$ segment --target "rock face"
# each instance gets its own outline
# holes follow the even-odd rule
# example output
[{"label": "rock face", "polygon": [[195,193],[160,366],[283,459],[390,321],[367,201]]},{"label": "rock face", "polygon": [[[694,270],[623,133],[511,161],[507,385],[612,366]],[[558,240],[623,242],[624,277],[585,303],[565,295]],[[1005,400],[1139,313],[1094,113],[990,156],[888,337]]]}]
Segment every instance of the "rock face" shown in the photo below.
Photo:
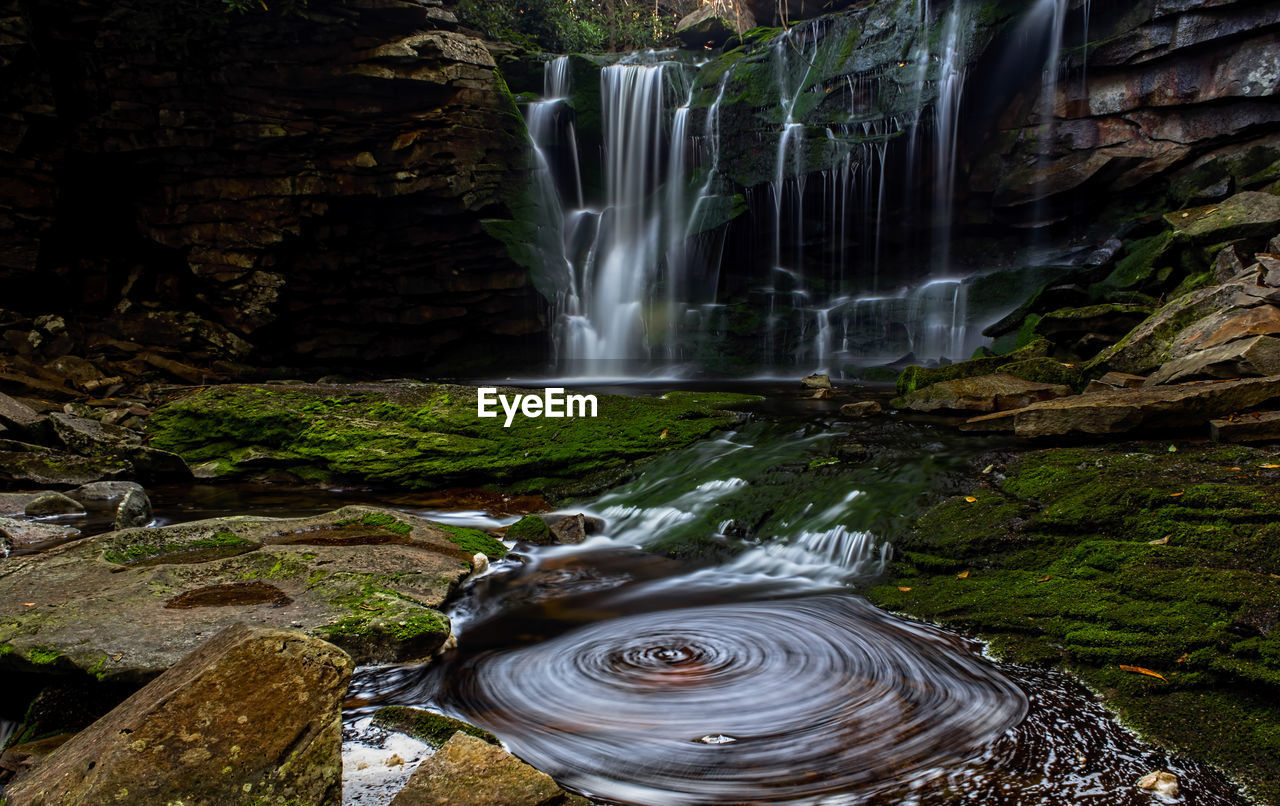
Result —
[{"label": "rock face", "polygon": [[365,507],[348,507],[326,515],[299,519],[232,517],[151,529],[130,529],[88,538],[36,555],[11,558],[0,567],[0,657],[7,666],[19,663],[75,668],[104,679],[140,680],[159,674],[219,629],[239,621],[280,628],[294,627],[343,647],[361,664],[419,660],[430,657],[450,635],[449,621],[438,609],[470,572],[476,551],[496,557],[506,552],[501,543],[478,531],[441,526],[419,518]]},{"label": "rock face", "polygon": [[325,806],[341,802],[341,703],[355,664],[337,647],[295,631],[234,626],[224,630],[56,751],[5,793],[9,806],[92,806],[117,802],[211,806],[247,803],[304,803]]},{"label": "rock face", "polygon": [[[540,352],[541,306],[527,275],[485,227],[515,218],[528,166],[521,117],[484,44],[459,31],[452,13],[433,0],[321,0],[240,14],[209,2],[192,11],[154,0],[58,0],[35,7],[6,0],[3,75],[4,138],[0,141],[0,274],[7,309],[66,316],[61,330],[49,335],[28,321],[8,346],[43,362],[70,352],[72,342],[114,359],[209,365],[220,359],[367,365],[428,359],[465,366]],[[189,367],[189,384],[218,373]]]},{"label": "rock face", "polygon": [[392,806],[494,806],[553,806],[564,802],[566,795],[551,778],[517,759],[501,748],[490,744],[481,739],[458,732],[433,755],[419,766],[404,789],[392,800]]}]

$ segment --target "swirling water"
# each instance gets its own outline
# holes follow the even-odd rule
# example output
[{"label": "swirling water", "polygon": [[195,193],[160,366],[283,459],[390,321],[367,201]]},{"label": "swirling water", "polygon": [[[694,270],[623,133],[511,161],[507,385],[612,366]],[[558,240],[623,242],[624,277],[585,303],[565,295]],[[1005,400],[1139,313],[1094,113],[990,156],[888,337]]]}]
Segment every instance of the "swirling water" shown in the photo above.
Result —
[{"label": "swirling water", "polygon": [[[856,434],[826,424],[785,421],[752,425],[665,458],[585,509],[607,520],[604,533],[577,547],[517,547],[510,559],[474,583],[452,614],[460,648],[425,667],[361,671],[353,688],[353,719],[386,702],[431,707],[488,728],[520,757],[598,803],[648,805],[774,803],[803,804],[1148,804],[1160,798],[1137,789],[1133,782],[1152,769],[1170,769],[1181,779],[1187,804],[1244,803],[1216,773],[1145,744],[1121,728],[1089,695],[1060,674],[996,664],[971,640],[878,611],[848,587],[881,568],[885,534],[955,482],[957,471],[991,444],[946,445],[926,427],[914,426]],[[698,533],[727,543],[743,535],[755,546],[716,565],[697,565],[657,556],[640,548]],[[867,454],[863,462],[828,465],[824,458],[856,438]]]}]

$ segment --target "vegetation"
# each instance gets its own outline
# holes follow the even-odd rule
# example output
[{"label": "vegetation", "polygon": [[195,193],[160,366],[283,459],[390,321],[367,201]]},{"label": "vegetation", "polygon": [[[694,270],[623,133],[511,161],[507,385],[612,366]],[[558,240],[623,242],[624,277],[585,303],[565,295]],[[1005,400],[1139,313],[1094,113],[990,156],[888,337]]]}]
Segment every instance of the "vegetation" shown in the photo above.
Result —
[{"label": "vegetation", "polygon": [[996,653],[1016,662],[1067,665],[1117,707],[1125,720],[1155,740],[1215,762],[1251,785],[1263,800],[1280,803],[1280,714],[1273,705],[1280,694],[1280,497],[1280,462],[1264,451],[1244,448],[1181,448],[1146,444],[1042,451],[1026,455],[1006,470],[1007,477],[940,504],[918,522],[914,531],[895,542],[905,551],[893,568],[892,579],[870,590],[871,600],[893,609],[988,636]]},{"label": "vegetation", "polygon": [[531,50],[558,52],[620,51],[649,47],[659,44],[672,34],[679,17],[677,12],[663,9],[659,4],[635,0],[462,0],[457,9],[460,22],[483,32],[487,37],[512,43]]},{"label": "vegetation", "polygon": [[495,745],[499,744],[498,739],[488,731],[457,719],[418,709],[401,706],[389,706],[378,709],[372,723],[378,727],[388,730],[403,733],[426,743],[437,749],[444,744],[458,731]]}]

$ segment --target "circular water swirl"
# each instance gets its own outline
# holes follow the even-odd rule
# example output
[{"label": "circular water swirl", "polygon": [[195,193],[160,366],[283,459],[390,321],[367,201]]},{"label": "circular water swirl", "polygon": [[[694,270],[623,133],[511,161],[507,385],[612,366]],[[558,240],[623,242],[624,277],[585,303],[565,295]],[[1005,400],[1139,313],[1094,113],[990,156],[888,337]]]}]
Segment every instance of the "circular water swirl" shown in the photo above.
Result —
[{"label": "circular water swirl", "polygon": [[519,756],[567,785],[604,799],[639,804],[786,803],[846,803],[882,792],[973,757],[1025,716],[1028,702],[1023,692],[958,638],[895,619],[850,596],[828,595],[653,612],[605,621],[526,648],[478,655],[452,674],[443,693],[446,703],[501,736]]}]

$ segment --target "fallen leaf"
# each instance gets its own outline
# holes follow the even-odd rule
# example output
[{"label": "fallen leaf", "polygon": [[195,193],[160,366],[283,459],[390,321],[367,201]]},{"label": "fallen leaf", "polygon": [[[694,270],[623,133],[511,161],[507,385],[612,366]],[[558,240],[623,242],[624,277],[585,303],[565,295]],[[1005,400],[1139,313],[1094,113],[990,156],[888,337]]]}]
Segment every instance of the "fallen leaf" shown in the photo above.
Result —
[{"label": "fallen leaf", "polygon": [[382,610],[383,608],[376,606],[366,605],[362,605],[358,606],[363,610],[377,612]]},{"label": "fallen leaf", "polygon": [[909,592],[913,589],[911,587],[899,586],[898,585],[898,590],[904,592]]},{"label": "fallen leaf", "polygon": [[1177,449],[1176,445],[1171,444],[1168,448],[1168,452],[1172,453],[1177,452],[1178,449]]},{"label": "fallen leaf", "polygon": [[663,429],[659,437],[661,439],[667,439],[669,435],[669,429]]},{"label": "fallen leaf", "polygon": [[968,570],[956,574],[957,579],[965,579],[969,577],[970,573]]},{"label": "fallen leaf", "polygon": [[1045,576],[1035,581],[1038,583],[1046,582],[1054,578],[1050,575]]},{"label": "fallen leaf", "polygon": [[1275,469],[1280,468],[1280,464],[1264,464],[1259,466],[1264,469]]},{"label": "fallen leaf", "polygon": [[978,498],[971,496],[966,496],[965,501],[969,503],[973,503],[977,502]]},{"label": "fallen leaf", "polygon": [[992,465],[988,465],[982,472],[982,474],[988,474],[992,472],[994,468],[994,467],[993,463]]},{"label": "fallen leaf", "polygon": [[1125,665],[1121,664],[1119,668],[1124,671],[1128,672],[1152,677],[1167,681],[1165,677],[1159,673],[1149,669],[1142,667]]},{"label": "fallen leaf", "polygon": [[1180,664],[1187,660],[1190,654],[1185,653],[1175,661]]},{"label": "fallen leaf", "polygon": [[1149,541],[1149,545],[1167,545],[1171,537],[1167,535],[1161,539]]},{"label": "fallen leaf", "polygon": [[23,603],[24,608],[25,607],[32,607],[36,606],[37,603],[32,602],[30,603]]},{"label": "fallen leaf", "polygon": [[1232,467],[1228,469],[1233,472],[1242,472],[1242,468],[1238,467]]},{"label": "fallen leaf", "polygon": [[1172,493],[1171,492],[1170,497],[1180,497],[1184,495],[1184,492],[1178,492],[1176,493]]},{"label": "fallen leaf", "polygon": [[111,656],[112,660],[118,662],[124,657],[123,653],[117,653]]}]

